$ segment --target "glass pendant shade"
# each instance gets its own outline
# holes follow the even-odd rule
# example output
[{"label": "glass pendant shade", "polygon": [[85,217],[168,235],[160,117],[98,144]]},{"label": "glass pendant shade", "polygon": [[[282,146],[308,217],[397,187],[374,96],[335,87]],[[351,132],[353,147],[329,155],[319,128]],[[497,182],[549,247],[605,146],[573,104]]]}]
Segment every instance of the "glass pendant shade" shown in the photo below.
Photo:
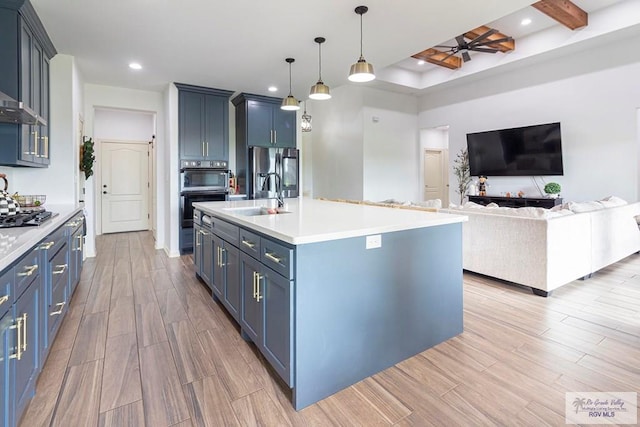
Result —
[{"label": "glass pendant shade", "polygon": [[302,132],[311,132],[312,130],[312,117],[306,113],[306,109],[305,111],[301,117],[301,128]]},{"label": "glass pendant shade", "polygon": [[317,83],[311,87],[309,98],[316,100],[326,100],[331,98],[330,90],[329,86],[325,85],[322,80],[321,71],[322,60],[321,62],[321,45],[327,40],[323,37],[317,37],[313,40],[318,43],[319,53],[319,77]]},{"label": "glass pendant shade", "polygon": [[367,62],[364,58],[362,51],[363,40],[362,21],[362,15],[368,11],[368,6],[359,6],[354,9],[356,14],[360,15],[360,56],[358,61],[351,66],[348,79],[353,82],[367,82],[375,79],[375,75],[373,65]]},{"label": "glass pendant shade", "polygon": [[290,91],[288,96],[282,100],[281,108],[282,110],[291,111],[299,110],[300,108],[298,100],[292,95],[291,72],[291,64],[296,60],[293,58],[286,58],[285,60],[289,65],[289,87]]}]

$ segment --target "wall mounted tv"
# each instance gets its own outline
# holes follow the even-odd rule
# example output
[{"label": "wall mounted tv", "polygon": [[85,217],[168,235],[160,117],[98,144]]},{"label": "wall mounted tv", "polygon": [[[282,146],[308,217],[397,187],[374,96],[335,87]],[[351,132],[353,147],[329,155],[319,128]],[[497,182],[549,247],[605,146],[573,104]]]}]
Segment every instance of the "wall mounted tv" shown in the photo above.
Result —
[{"label": "wall mounted tv", "polygon": [[467,145],[469,157],[470,172],[471,176],[526,176],[549,175],[563,175],[563,167],[561,143],[561,132],[560,123],[549,123],[537,125],[467,134]]}]

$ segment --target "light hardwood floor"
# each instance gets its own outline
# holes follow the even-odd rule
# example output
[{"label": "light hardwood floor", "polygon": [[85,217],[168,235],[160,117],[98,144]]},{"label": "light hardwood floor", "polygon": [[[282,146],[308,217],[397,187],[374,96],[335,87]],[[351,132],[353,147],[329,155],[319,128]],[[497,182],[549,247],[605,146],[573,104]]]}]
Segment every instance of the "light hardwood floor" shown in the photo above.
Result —
[{"label": "light hardwood floor", "polygon": [[296,413],[289,402],[290,394],[253,346],[240,338],[238,326],[211,297],[206,287],[195,279],[191,256],[170,259],[155,249],[149,232],[106,235],[97,238],[98,258],[88,259],[68,313],[41,374],[35,396],[21,422],[22,427],[47,426],[306,426],[547,425],[564,425],[565,391],[640,391],[640,255],[634,255],[598,273],[588,280],[575,282],[555,291],[549,299],[535,296],[528,290],[470,274],[464,274],[464,333]]}]

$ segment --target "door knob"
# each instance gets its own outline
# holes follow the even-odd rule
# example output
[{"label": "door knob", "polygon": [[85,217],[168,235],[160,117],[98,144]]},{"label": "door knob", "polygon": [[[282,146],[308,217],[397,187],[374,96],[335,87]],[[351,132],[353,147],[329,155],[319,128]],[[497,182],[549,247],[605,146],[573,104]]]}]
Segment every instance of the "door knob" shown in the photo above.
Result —
[{"label": "door knob", "polygon": [[103,194],[107,194],[107,191],[103,191]]},{"label": "door knob", "polygon": [[104,183],[103,188],[107,188],[107,185],[105,184]]}]

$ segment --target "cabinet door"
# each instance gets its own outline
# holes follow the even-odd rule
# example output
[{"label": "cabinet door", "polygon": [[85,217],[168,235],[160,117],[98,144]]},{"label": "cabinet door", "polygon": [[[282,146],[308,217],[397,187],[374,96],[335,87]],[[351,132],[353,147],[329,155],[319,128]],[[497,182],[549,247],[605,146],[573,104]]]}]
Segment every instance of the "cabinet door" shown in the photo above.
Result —
[{"label": "cabinet door", "polygon": [[290,367],[291,355],[291,326],[292,318],[291,314],[292,282],[268,268],[264,268],[259,288],[259,293],[263,307],[263,322],[261,343],[263,348],[263,354],[287,384],[291,386],[291,371]]},{"label": "cabinet door", "polygon": [[[31,107],[33,99],[32,68],[32,58],[33,36],[28,27],[23,23],[21,27],[20,46],[20,93],[19,100],[23,102],[26,106]],[[21,136],[20,141],[20,146],[19,159],[25,161],[33,162],[35,159],[35,137],[38,131],[38,127],[30,125],[22,125],[20,132]]]},{"label": "cabinet door", "polygon": [[276,147],[287,147],[296,148],[296,115],[295,111],[289,111],[281,110],[277,104],[274,108],[274,120],[273,127],[275,132],[274,141]]},{"label": "cabinet door", "polygon": [[222,301],[224,300],[224,282],[223,259],[223,255],[224,241],[217,236],[212,234],[212,250],[211,254],[212,272],[212,284],[211,282],[212,289],[216,296]]},{"label": "cabinet door", "polygon": [[195,269],[196,274],[201,277],[202,273],[202,236],[201,232],[200,232],[202,228],[198,224],[194,224],[193,229],[193,238],[194,244],[193,257]]},{"label": "cabinet door", "polygon": [[13,405],[9,405],[8,398],[14,395],[12,389],[10,389],[10,376],[9,369],[11,365],[10,355],[13,354],[13,348],[15,345],[15,340],[17,329],[12,329],[13,321],[12,314],[11,311],[0,318],[0,425],[5,426],[10,425],[9,420],[12,419]]},{"label": "cabinet door", "polygon": [[273,104],[265,102],[253,100],[247,100],[247,146],[259,146],[268,147],[273,145],[274,136],[272,127],[273,121]]},{"label": "cabinet door", "polygon": [[228,116],[225,112],[227,109],[227,98],[210,95],[206,95],[205,99],[204,124],[205,158],[213,160],[228,160],[228,142],[227,138]]},{"label": "cabinet door", "polygon": [[14,410],[15,420],[18,420],[34,393],[39,365],[39,328],[42,292],[41,281],[37,278],[17,301],[14,307],[14,317],[17,321],[22,319],[20,343],[20,352],[21,356],[19,360],[17,358],[11,359],[13,366],[9,370],[13,370],[12,377],[12,399],[14,399]]},{"label": "cabinet door", "polygon": [[205,140],[203,123],[205,95],[193,92],[185,91],[179,91],[179,133],[180,159],[203,159],[205,156]]},{"label": "cabinet door", "polygon": [[[40,108],[40,115],[48,124],[49,118],[49,62],[45,55],[42,55],[41,60],[41,67]],[[46,165],[50,164],[49,128],[48,126],[42,125],[39,128],[39,132],[38,149],[36,150],[38,154],[37,162]]]},{"label": "cabinet door", "polygon": [[259,341],[261,322],[261,303],[256,299],[257,284],[256,275],[260,273],[261,267],[259,262],[246,254],[240,253],[240,281],[242,289],[242,303],[240,322],[242,330],[256,345],[260,346]]},{"label": "cabinet door", "polygon": [[201,277],[210,288],[212,287],[214,271],[213,266],[213,246],[212,233],[204,227],[201,231],[202,238],[201,236],[201,254],[202,252],[201,259],[202,266],[201,273]]},{"label": "cabinet door", "polygon": [[223,254],[224,274],[225,291],[224,300],[229,311],[236,320],[239,319],[241,303],[240,269],[240,254],[239,249],[225,242]]}]

